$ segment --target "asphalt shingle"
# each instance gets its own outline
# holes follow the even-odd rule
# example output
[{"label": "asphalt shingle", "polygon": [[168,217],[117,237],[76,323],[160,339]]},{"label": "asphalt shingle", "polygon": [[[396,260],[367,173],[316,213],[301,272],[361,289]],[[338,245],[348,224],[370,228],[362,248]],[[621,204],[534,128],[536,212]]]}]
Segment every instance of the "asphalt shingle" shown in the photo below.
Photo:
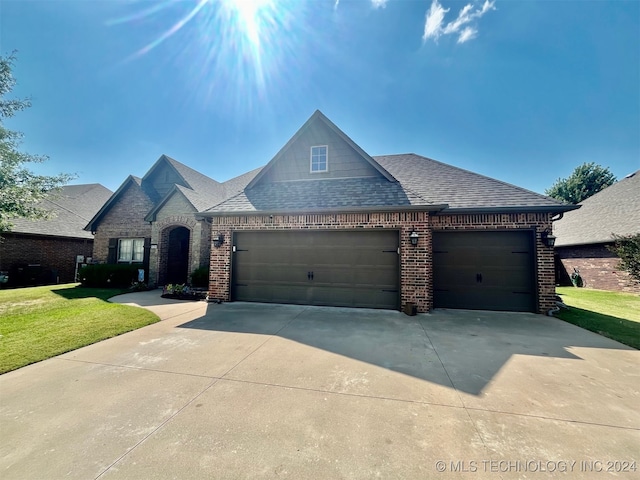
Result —
[{"label": "asphalt shingle", "polygon": [[56,236],[93,239],[91,233],[84,230],[85,225],[100,209],[113,193],[101,184],[85,184],[81,185],[70,185],[62,187],[60,191],[51,194],[38,205],[54,215],[51,219],[34,221],[23,219],[11,219],[14,226],[12,230],[15,233]]},{"label": "asphalt shingle", "polygon": [[640,233],[640,169],[616,183],[588,198],[579,204],[582,208],[564,214],[563,218],[554,223],[554,234],[557,238],[556,247],[612,242],[612,234],[623,235],[630,235]]},{"label": "asphalt shingle", "polygon": [[409,191],[405,191],[399,183],[390,182],[383,178],[348,178],[346,179],[316,180],[259,184],[251,189],[247,189],[208,211],[212,212],[227,211],[245,212],[254,211],[270,211],[318,209],[363,208],[363,207],[424,205],[428,203],[421,198]]},{"label": "asphalt shingle", "polygon": [[406,190],[410,190],[424,198],[436,203],[448,204],[450,209],[496,208],[509,207],[555,207],[563,205],[552,198],[479,174],[414,154],[398,154],[372,157],[378,162],[400,182]]},{"label": "asphalt shingle", "polygon": [[211,208],[207,212],[221,212],[276,211],[318,208],[412,206],[447,204],[449,209],[538,208],[565,210],[566,206],[552,198],[497,180],[414,154],[401,154],[372,157],[398,181],[393,182],[381,177],[371,178],[296,181],[265,184],[259,183]]}]

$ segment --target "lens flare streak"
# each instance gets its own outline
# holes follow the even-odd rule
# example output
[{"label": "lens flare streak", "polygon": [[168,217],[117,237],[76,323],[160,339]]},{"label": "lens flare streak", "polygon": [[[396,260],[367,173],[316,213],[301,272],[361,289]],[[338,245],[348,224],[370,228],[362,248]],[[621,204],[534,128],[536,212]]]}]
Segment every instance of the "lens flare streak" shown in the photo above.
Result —
[{"label": "lens flare streak", "polygon": [[[163,44],[163,61],[174,61],[172,67],[184,70],[190,83],[195,83],[190,90],[197,91],[198,99],[215,97],[217,102],[225,102],[234,96],[237,101],[250,102],[254,96],[262,100],[272,78],[286,74],[285,61],[294,56],[296,39],[291,34],[290,29],[294,11],[301,13],[303,3],[296,0],[200,0],[185,10],[183,1],[166,0],[137,12],[131,13],[113,21],[109,25],[122,25],[143,21],[160,23],[169,19],[169,28],[164,27],[156,38],[134,53],[129,60],[149,54]],[[181,42],[166,42],[174,36],[180,31]],[[171,13],[171,8],[182,13]]]}]

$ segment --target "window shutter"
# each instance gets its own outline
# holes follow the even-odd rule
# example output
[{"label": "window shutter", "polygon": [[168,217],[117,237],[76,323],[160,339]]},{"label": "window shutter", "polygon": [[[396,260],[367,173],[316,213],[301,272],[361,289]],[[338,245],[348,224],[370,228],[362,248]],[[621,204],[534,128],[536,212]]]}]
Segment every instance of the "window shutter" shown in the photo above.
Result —
[{"label": "window shutter", "polygon": [[109,241],[108,251],[107,262],[109,264],[113,264],[117,263],[117,254],[118,238],[110,238]]},{"label": "window shutter", "polygon": [[148,274],[149,269],[150,257],[151,243],[151,239],[150,237],[146,237],[145,239],[144,237],[144,250],[143,263],[143,267],[147,273]]}]

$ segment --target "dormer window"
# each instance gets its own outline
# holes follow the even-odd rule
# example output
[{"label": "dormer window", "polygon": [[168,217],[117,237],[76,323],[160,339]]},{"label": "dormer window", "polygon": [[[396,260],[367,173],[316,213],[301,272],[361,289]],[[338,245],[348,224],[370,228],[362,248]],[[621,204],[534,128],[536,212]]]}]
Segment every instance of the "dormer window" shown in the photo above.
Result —
[{"label": "dormer window", "polygon": [[311,150],[310,169],[311,173],[324,172],[328,172],[328,146],[324,145],[325,146],[312,146]]}]

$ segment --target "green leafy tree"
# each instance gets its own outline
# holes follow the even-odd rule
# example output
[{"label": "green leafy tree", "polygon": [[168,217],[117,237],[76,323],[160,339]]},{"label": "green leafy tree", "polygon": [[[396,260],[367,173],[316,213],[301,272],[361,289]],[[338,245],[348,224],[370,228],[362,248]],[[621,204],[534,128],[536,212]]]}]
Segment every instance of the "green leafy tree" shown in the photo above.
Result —
[{"label": "green leafy tree", "polygon": [[21,152],[19,148],[24,134],[6,129],[4,123],[5,119],[13,116],[18,112],[30,107],[31,103],[29,99],[7,99],[6,95],[11,92],[16,83],[12,73],[12,69],[15,59],[15,52],[7,57],[0,56],[0,233],[10,231],[12,226],[10,219],[15,218],[27,218],[36,220],[50,217],[50,213],[37,205],[46,196],[71,180],[75,176],[67,174],[61,174],[53,176],[36,175],[24,165],[30,163],[41,163],[46,161],[49,157]]},{"label": "green leafy tree", "polygon": [[571,204],[575,204],[579,203],[605,188],[615,183],[616,178],[608,168],[604,168],[593,163],[586,163],[577,167],[570,176],[564,179],[558,179],[549,189],[545,190],[545,194],[556,199]]},{"label": "green leafy tree", "polygon": [[620,263],[618,267],[620,270],[627,271],[636,282],[640,283],[640,233],[634,235],[622,236],[614,235],[615,243],[613,246],[607,247],[620,258]]}]

